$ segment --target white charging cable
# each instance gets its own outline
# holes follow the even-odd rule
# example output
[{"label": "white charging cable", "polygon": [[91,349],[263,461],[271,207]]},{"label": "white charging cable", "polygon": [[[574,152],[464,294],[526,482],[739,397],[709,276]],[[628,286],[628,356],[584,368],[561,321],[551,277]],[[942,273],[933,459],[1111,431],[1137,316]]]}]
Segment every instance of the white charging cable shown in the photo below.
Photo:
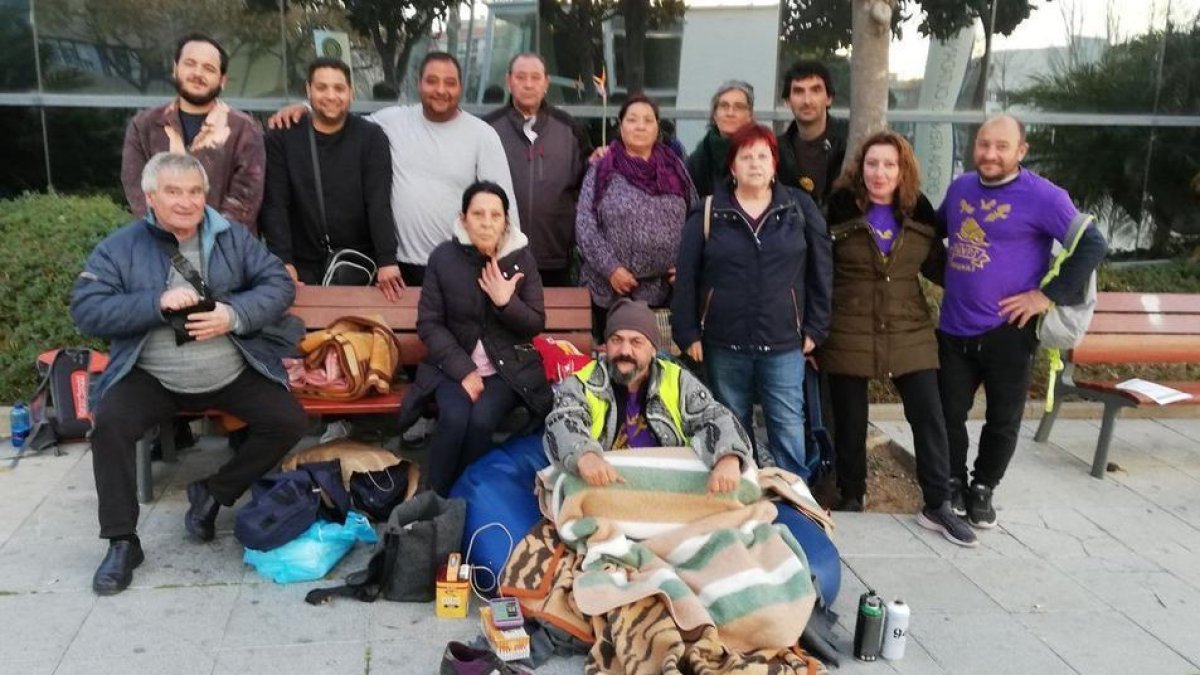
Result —
[{"label": "white charging cable", "polygon": [[[490,599],[483,594],[495,592],[499,596],[499,584],[498,575],[485,565],[475,565],[470,563],[472,550],[477,536],[484,531],[494,527],[498,528],[505,533],[508,539],[508,551],[499,569],[503,570],[512,554],[515,547],[515,541],[510,531],[501,522],[492,522],[482,526],[474,531],[469,541],[463,566],[469,568],[468,577],[472,590],[480,600],[486,603]],[[486,587],[476,581],[476,575],[480,572],[485,572],[491,577],[491,581]]]}]

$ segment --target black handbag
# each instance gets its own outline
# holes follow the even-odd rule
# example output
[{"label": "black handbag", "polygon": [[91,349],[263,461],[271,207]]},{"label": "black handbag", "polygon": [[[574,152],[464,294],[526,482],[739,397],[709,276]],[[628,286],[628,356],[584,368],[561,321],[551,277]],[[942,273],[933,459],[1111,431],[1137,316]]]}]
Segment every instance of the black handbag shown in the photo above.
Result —
[{"label": "black handbag", "polygon": [[322,181],[314,128],[310,122],[308,126],[309,142],[319,211],[322,242],[326,252],[326,261],[321,284],[325,286],[368,286],[374,284],[377,271],[375,261],[361,252],[351,248],[333,249],[328,228]]},{"label": "black handbag", "polygon": [[349,491],[353,507],[362,512],[375,521],[386,521],[396,505],[404,500],[408,493],[410,472],[408,463],[403,462],[377,471],[352,473],[349,483]]}]

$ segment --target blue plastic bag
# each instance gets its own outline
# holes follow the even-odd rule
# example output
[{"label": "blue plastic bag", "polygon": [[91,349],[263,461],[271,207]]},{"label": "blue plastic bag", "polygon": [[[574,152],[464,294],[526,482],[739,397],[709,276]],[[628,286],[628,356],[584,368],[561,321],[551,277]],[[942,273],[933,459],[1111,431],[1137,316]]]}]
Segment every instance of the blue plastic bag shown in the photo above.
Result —
[{"label": "blue plastic bag", "polygon": [[372,544],[379,540],[365,514],[350,510],[344,524],[318,520],[295,539],[270,551],[262,551],[246,548],[243,561],[254,567],[259,574],[278,583],[287,583],[316,580],[325,576],[354,545],[357,540]]}]

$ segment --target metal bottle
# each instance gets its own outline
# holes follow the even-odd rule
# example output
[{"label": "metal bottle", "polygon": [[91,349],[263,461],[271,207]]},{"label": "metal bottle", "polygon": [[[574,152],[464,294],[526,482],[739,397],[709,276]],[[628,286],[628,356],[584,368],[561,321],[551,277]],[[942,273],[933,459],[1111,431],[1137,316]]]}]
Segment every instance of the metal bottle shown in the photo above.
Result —
[{"label": "metal bottle", "polygon": [[903,600],[898,598],[887,606],[886,613],[885,628],[881,652],[883,658],[889,660],[900,660],[904,654],[911,611],[909,606],[905,604]]},{"label": "metal bottle", "polygon": [[874,591],[870,590],[860,596],[854,639],[854,653],[856,658],[862,661],[875,661],[880,653],[884,622],[884,604],[882,600]]}]

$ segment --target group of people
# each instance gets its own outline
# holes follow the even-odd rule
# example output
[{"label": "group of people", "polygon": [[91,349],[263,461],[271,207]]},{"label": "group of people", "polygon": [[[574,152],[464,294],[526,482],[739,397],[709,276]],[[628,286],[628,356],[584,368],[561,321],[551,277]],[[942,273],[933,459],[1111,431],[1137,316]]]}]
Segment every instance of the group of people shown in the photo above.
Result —
[{"label": "group of people", "polygon": [[[129,122],[121,176],[135,220],[98,245],[76,282],[70,311],[83,332],[111,340],[112,362],[100,380],[92,441],[102,535],[110,547],[92,582],[97,594],[123,591],[144,558],[137,532],[133,445],[151,428],[180,411],[226,410],[248,424],[242,448],[212,476],[189,484],[186,529],[200,540],[213,539],[216,516],[285,455],[306,429],[304,412],[288,392],[279,360],[303,330],[285,316],[298,285],[328,283],[329,264],[339,251],[354,250],[373,264],[373,281],[389,299],[420,285],[417,331],[430,352],[400,410],[402,426],[413,423],[432,400],[441,414],[430,439],[428,486],[442,494],[489,446],[494,430],[518,404],[546,423],[546,455],[596,485],[620,479],[601,455],[612,448],[691,444],[713,468],[710,490],[727,491],[758,458],[807,477],[803,405],[805,361],[814,361],[829,379],[838,455],[839,508],[861,510],[866,497],[867,380],[885,377],[895,382],[916,437],[918,472],[926,503],[917,520],[963,546],[976,543],[970,527],[995,525],[991,496],[1014,449],[1036,341],[1034,319],[1054,302],[1072,304],[1105,251],[1104,239],[1089,227],[1055,281],[1039,289],[1051,247],[1080,221],[1065,192],[1020,166],[1027,148],[1021,122],[1007,115],[986,121],[975,141],[976,170],[957,179],[937,212],[921,193],[917,164],[904,137],[883,131],[856,148],[844,173],[845,132],[828,114],[835,93],[826,68],[804,61],[785,72],[781,94],[796,118],[781,135],[754,121],[754,89],[738,79],[721,84],[712,100],[711,128],[689,158],[664,140],[657,103],[642,94],[629,96],[618,111],[618,138],[595,150],[578,122],[546,101],[550,77],[538,54],[520,53],[508,65],[509,103],[482,119],[461,110],[462,72],[453,55],[431,51],[418,66],[420,102],[355,117],[350,68],[336,59],[318,58],[308,68],[305,102],[272,115],[265,138],[254,119],[221,101],[229,57],[212,38],[194,33],[179,41],[173,73],[178,96],[164,106],[140,112]],[[587,286],[606,355],[552,391],[530,340],[545,329],[544,286]],[[988,394],[987,419],[972,480],[968,481],[966,415],[981,384]],[[656,355],[664,346],[653,309],[670,309],[673,339],[704,376]],[[947,289],[937,332],[918,273]],[[755,403],[762,404],[770,453],[755,450],[751,422]]]}]

